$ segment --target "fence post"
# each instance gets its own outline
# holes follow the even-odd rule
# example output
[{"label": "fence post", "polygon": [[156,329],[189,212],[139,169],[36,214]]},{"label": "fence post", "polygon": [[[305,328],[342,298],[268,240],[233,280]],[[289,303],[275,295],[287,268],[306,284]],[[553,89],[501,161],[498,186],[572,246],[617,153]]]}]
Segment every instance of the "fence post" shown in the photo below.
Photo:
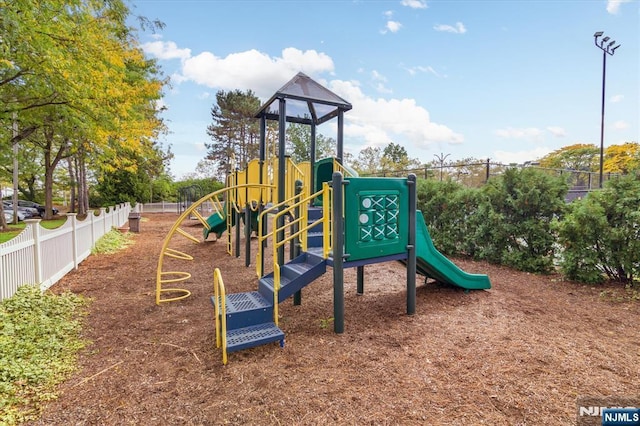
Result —
[{"label": "fence post", "polygon": [[107,226],[106,209],[105,207],[101,207],[100,210],[100,217],[102,218],[103,222],[103,230],[102,235],[106,234],[108,231]]},{"label": "fence post", "polygon": [[85,219],[85,220],[89,219],[90,223],[91,233],[91,247],[95,246],[96,241],[95,230],[95,215],[93,210],[88,210],[87,213],[87,219]]},{"label": "fence post", "polygon": [[485,183],[488,182],[490,175],[490,159],[487,159],[486,164],[486,176]]},{"label": "fence post", "polygon": [[66,213],[67,220],[71,222],[72,234],[72,253],[74,265],[74,269],[78,269],[78,263],[79,265],[78,256],[78,251],[77,246],[78,248],[77,233],[77,213]]},{"label": "fence post", "polygon": [[34,266],[35,284],[41,285],[42,280],[41,250],[40,241],[40,228],[39,224],[42,219],[25,219],[25,223],[31,228],[33,241],[34,241]]}]

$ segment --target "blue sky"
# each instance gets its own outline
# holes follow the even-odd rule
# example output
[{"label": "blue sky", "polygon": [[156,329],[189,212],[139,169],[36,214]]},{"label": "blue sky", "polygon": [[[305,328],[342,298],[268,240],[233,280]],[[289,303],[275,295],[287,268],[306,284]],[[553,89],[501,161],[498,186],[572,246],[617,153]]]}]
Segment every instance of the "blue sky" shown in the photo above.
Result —
[{"label": "blue sky", "polygon": [[[623,45],[607,61],[605,124],[605,146],[640,139],[640,3],[636,0],[441,1],[407,0],[381,1],[355,0],[237,1],[223,0],[131,0],[132,13],[163,21],[167,27],[154,34],[146,32],[138,34],[146,55],[157,59],[171,82],[162,101],[170,133],[162,142],[170,144],[175,155],[170,171],[178,178],[192,171],[206,153],[206,127],[211,121],[210,112],[217,90],[251,89],[264,101],[300,70],[353,104],[353,109],[345,114],[345,150],[356,156],[366,146],[385,146],[391,142],[404,146],[410,155],[424,163],[434,160],[434,155],[449,154],[449,161],[472,157],[507,163],[534,160],[554,150],[575,143],[600,143],[600,126],[603,52],[594,45],[593,33],[600,30]],[[321,134],[335,138],[335,122],[320,127]]]}]

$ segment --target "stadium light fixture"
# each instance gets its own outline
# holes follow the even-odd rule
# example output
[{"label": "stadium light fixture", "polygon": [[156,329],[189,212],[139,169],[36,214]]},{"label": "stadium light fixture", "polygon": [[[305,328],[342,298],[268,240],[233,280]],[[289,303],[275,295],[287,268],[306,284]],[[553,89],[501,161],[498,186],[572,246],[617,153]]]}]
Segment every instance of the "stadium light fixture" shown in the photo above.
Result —
[{"label": "stadium light fixture", "polygon": [[600,43],[598,43],[598,39],[605,33],[602,30],[594,33],[594,44],[603,51],[602,82],[601,116],[600,147],[599,172],[599,188],[603,188],[603,178],[604,142],[604,125],[605,103],[606,61],[607,55],[612,56],[614,55],[616,49],[622,45],[620,44],[614,47],[611,47],[617,42],[613,39],[609,44],[605,45],[611,38],[607,36],[601,39]]}]

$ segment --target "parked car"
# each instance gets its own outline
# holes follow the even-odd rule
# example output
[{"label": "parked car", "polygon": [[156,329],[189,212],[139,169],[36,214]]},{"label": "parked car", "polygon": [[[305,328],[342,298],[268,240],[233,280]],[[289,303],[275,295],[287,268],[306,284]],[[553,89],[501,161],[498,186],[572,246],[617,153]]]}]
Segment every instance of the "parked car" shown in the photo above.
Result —
[{"label": "parked car", "polygon": [[[5,207],[4,213],[5,221],[10,224],[13,220],[13,210],[7,210]],[[18,221],[22,221],[26,218],[25,217],[24,213],[19,210],[18,213]]]},{"label": "parked car", "polygon": [[[34,216],[38,216],[38,212],[36,208],[22,207],[18,206],[18,212],[19,220],[23,220],[26,218],[30,218]],[[13,205],[11,202],[3,201],[3,209],[6,211],[13,212]],[[23,217],[20,219],[21,214]]]},{"label": "parked car", "polygon": [[[39,216],[44,217],[45,211],[45,206],[42,205],[38,203],[31,201],[22,200],[18,200],[18,205],[22,207],[25,207],[36,208]],[[52,206],[52,211],[54,215],[57,215],[59,212],[57,208],[53,207]]]}]

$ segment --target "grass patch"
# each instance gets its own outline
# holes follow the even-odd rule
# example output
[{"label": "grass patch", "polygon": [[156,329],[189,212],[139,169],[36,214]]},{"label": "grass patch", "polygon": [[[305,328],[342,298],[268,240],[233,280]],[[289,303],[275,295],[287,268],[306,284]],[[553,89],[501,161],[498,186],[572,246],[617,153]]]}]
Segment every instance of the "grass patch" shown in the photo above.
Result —
[{"label": "grass patch", "polygon": [[36,285],[24,285],[18,289],[14,296],[0,302],[0,424],[12,425],[35,419],[39,416],[45,402],[57,398],[56,385],[65,380],[76,368],[77,354],[88,342],[80,338],[81,320],[86,313],[87,300],[70,292],[59,296],[49,293],[43,294]]},{"label": "grass patch", "polygon": [[[21,233],[26,227],[26,223],[21,222],[16,225],[8,224],[10,231],[6,232],[0,232],[0,244],[5,242],[15,237]],[[61,226],[66,222],[66,218],[62,218],[60,219],[44,220],[39,223],[43,228],[48,229],[55,229]]]},{"label": "grass patch", "polygon": [[111,230],[98,240],[92,250],[92,254],[113,254],[133,244],[133,236],[130,232],[124,233],[117,230]]}]

